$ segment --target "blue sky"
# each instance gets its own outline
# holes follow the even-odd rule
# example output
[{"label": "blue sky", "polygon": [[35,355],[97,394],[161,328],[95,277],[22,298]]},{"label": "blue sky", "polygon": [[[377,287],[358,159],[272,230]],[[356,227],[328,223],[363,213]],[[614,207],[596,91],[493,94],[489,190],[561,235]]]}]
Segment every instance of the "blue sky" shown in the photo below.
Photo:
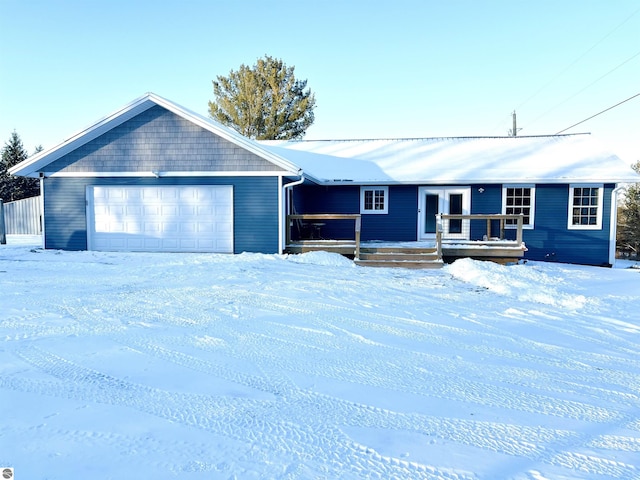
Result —
[{"label": "blue sky", "polygon": [[[126,1],[0,0],[0,139],[3,145],[15,129],[30,152],[38,143],[48,148],[150,90],[199,113],[207,114],[207,102],[213,98],[211,80],[267,54],[284,60],[317,96],[316,123],[308,130],[306,139],[380,138],[505,135],[512,126],[511,112],[516,110],[520,135],[554,134],[640,92],[640,5],[637,0],[552,0],[474,0],[377,2],[354,0],[305,2],[284,0],[273,2],[246,0],[241,2],[209,0]],[[589,132],[606,142],[628,163],[640,159],[640,96],[565,133]]]}]

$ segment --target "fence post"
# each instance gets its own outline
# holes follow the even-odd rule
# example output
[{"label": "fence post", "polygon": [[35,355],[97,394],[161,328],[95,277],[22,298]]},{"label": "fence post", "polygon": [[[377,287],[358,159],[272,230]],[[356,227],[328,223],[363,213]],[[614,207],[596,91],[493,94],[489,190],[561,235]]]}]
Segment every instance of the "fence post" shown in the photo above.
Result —
[{"label": "fence post", "polygon": [[4,216],[4,206],[3,201],[4,200],[0,199],[0,244],[4,245],[6,242],[5,217]]}]

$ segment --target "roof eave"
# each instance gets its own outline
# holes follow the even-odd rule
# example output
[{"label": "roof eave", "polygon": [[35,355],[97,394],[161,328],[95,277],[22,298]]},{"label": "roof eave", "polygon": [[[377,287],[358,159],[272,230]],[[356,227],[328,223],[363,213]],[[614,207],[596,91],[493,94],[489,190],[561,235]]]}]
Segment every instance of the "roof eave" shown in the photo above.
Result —
[{"label": "roof eave", "polygon": [[255,142],[244,137],[234,130],[200,116],[188,110],[153,93],[147,93],[119,109],[78,132],[54,147],[39,153],[8,170],[11,175],[37,177],[46,166],[128,120],[156,105],[160,106],[185,119],[276,165],[292,175],[298,175],[299,167],[282,157],[262,148]]},{"label": "roof eave", "polygon": [[51,148],[33,156],[25,161],[9,169],[9,173],[13,175],[38,177],[38,172],[47,165],[96,138],[106,132],[130,119],[152,107],[153,103],[149,101],[149,95],[147,94],[134,100],[125,106],[102,118],[91,125],[77,132],[61,143]]},{"label": "roof eave", "polygon": [[640,182],[640,178],[635,179],[627,178],[603,178],[599,179],[589,178],[514,178],[492,179],[469,179],[442,178],[438,179],[408,180],[372,179],[367,180],[347,179],[337,179],[333,180],[325,179],[318,179],[313,182],[323,186],[335,186],[356,185],[360,186],[377,185],[444,185],[482,185],[527,184],[612,184],[634,183]]}]

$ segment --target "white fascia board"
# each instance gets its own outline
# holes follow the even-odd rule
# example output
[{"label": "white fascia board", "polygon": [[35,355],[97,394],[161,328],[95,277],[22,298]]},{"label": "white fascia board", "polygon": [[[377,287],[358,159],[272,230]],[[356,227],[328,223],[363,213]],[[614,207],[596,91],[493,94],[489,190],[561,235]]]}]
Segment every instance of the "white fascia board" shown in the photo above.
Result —
[{"label": "white fascia board", "polygon": [[33,156],[27,160],[13,167],[9,170],[9,174],[26,176],[37,177],[40,170],[49,164],[96,138],[119,125],[154,106],[153,102],[149,101],[149,95],[145,95],[131,102],[123,107],[99,120],[90,126],[83,129],[68,138],[58,145]]},{"label": "white fascia board", "polygon": [[[518,178],[488,179],[474,178],[470,179],[450,178],[436,178],[438,179],[394,180],[384,179],[352,180],[348,179],[334,180],[320,179],[322,180],[311,180],[322,186],[355,185],[369,186],[380,185],[435,185],[474,185],[487,184],[492,185],[515,184],[552,184],[556,185],[569,184],[591,184],[595,183],[602,184],[631,183],[638,182],[640,179],[633,181],[629,179],[622,180],[618,179],[570,178]],[[305,171],[305,177],[311,178]]]},{"label": "white fascia board", "polygon": [[123,172],[44,172],[45,177],[89,178],[127,177],[153,177],[157,178],[170,177],[281,177],[290,176],[291,174],[287,172],[269,171],[173,171],[143,172]]}]

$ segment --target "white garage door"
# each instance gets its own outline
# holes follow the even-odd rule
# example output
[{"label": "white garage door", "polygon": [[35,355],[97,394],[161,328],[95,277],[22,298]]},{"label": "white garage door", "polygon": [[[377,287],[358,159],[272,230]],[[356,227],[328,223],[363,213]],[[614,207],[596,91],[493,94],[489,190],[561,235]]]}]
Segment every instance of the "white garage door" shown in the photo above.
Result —
[{"label": "white garage door", "polygon": [[87,188],[88,245],[90,250],[109,251],[145,251],[233,253],[233,186],[170,186],[164,187],[136,186],[93,186]]}]

